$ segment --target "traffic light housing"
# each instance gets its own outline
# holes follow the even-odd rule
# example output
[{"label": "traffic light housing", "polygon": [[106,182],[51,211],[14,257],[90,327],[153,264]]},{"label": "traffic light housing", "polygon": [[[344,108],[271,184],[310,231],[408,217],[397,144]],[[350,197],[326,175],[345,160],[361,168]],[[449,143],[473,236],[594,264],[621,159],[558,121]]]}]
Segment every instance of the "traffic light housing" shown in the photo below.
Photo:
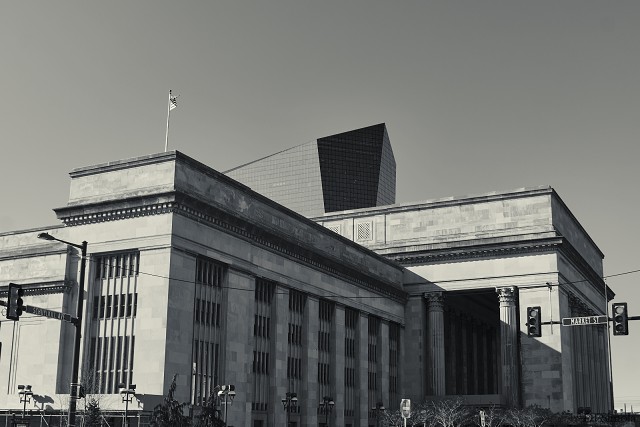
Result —
[{"label": "traffic light housing", "polygon": [[8,292],[8,302],[7,307],[6,318],[12,320],[17,321],[21,315],[24,309],[24,306],[22,296],[24,295],[24,291],[21,286],[10,282]]},{"label": "traffic light housing", "polygon": [[613,335],[629,335],[628,326],[628,318],[627,303],[612,303],[613,321]]},{"label": "traffic light housing", "polygon": [[531,337],[541,337],[541,306],[534,306],[532,307],[527,307],[527,335]]}]

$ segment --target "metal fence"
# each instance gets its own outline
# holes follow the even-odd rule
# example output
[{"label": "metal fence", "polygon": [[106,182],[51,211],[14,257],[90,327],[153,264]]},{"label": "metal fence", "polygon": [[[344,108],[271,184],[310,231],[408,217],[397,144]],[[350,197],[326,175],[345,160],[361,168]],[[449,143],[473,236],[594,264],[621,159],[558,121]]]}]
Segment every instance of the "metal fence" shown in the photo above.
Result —
[{"label": "metal fence", "polygon": [[[56,413],[45,411],[35,411],[31,410],[24,413],[24,417],[22,411],[0,411],[0,427],[67,427],[67,413]],[[125,424],[124,413],[120,412],[103,412],[101,421],[103,427],[148,427],[151,415],[151,413],[138,412],[126,415],[128,423]],[[81,411],[76,415],[76,427],[86,427],[85,418],[86,414]]]}]

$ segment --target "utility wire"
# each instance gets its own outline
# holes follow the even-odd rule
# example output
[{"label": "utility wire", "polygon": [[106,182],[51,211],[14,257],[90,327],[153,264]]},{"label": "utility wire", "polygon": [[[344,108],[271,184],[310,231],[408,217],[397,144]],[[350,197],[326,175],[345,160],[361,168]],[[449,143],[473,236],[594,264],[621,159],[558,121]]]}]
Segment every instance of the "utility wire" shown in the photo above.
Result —
[{"label": "utility wire", "polygon": [[[472,280],[491,280],[515,277],[522,277],[530,275],[553,274],[557,272],[547,272],[545,273],[538,273],[519,275],[491,276],[463,279],[454,279],[434,282],[434,284],[443,283],[448,283]],[[587,282],[590,281],[587,279],[578,280],[560,283],[545,282],[544,284],[534,284],[519,286],[517,287],[521,289],[529,289],[557,287]],[[197,282],[194,280],[182,279],[145,272],[138,270],[138,274],[159,278],[193,284]],[[337,298],[354,300],[359,299],[368,299],[389,298],[386,296],[354,296],[348,297],[336,294],[322,295],[328,298],[334,297]],[[602,276],[602,279],[637,273],[639,273],[640,269],[637,269],[624,272]],[[221,289],[225,289],[252,292],[254,292],[254,289],[248,289],[229,286],[220,286]],[[462,292],[458,291],[455,295],[460,296],[477,294],[477,291]],[[129,271],[130,269],[125,266],[120,266],[121,271]],[[87,257],[89,261],[98,264],[97,260]],[[109,267],[108,263],[104,262],[102,267]],[[287,293],[276,293],[276,295],[280,294],[283,295]],[[419,283],[427,283],[426,281]]]}]

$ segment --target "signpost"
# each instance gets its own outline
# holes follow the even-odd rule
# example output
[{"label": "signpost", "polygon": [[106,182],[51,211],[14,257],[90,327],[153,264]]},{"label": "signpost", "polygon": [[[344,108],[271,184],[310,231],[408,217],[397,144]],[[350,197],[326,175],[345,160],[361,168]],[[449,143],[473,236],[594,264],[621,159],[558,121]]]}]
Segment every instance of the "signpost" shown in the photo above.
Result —
[{"label": "signpost", "polygon": [[608,316],[602,315],[600,316],[590,316],[578,317],[562,318],[562,326],[581,326],[603,324],[607,324],[608,320]]},{"label": "signpost", "polygon": [[406,427],[407,419],[408,418],[410,418],[411,410],[411,403],[410,399],[402,399],[400,405],[400,412],[402,417],[404,421],[404,427]]}]

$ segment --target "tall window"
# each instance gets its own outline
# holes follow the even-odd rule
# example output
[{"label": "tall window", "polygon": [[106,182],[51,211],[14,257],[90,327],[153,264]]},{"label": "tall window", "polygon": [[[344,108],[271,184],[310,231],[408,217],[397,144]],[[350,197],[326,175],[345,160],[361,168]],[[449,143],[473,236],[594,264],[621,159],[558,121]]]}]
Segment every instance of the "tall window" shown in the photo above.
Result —
[{"label": "tall window", "polygon": [[396,409],[397,402],[400,402],[399,389],[399,375],[400,353],[400,328],[399,324],[390,322],[389,327],[389,406],[391,410]]},{"label": "tall window", "polygon": [[135,320],[137,312],[137,290],[139,259],[139,251],[130,251],[117,253],[100,255],[93,258],[93,279],[89,289],[88,299],[92,304],[87,308],[91,321],[88,326],[89,338],[85,344],[85,354],[88,354],[88,365],[82,381],[87,389],[94,393],[112,394],[118,392],[118,383],[130,385],[133,379],[135,340]]},{"label": "tall window", "polygon": [[345,311],[345,370],[344,374],[345,396],[345,406],[344,413],[345,417],[352,417],[355,415],[356,399],[356,341],[356,334],[359,315],[357,311],[347,308]]},{"label": "tall window", "polygon": [[[378,345],[380,326],[380,319],[373,316],[369,316],[368,321],[368,384],[369,408],[375,407],[376,402],[380,400],[379,392],[378,363],[378,355],[379,345]],[[376,415],[370,412],[370,418]]]},{"label": "tall window", "polygon": [[226,279],[226,266],[213,260],[199,256],[196,260],[196,277],[193,316],[194,322],[194,333],[192,353],[192,370],[191,403],[195,405],[202,405],[211,394],[218,380],[219,370],[219,359],[222,321],[222,288]]},{"label": "tall window", "polygon": [[331,302],[324,300],[319,300],[319,320],[318,343],[318,380],[320,396],[332,396],[331,377],[330,373],[331,369],[331,335],[334,313],[334,306]]},{"label": "tall window", "polygon": [[269,381],[271,356],[270,352],[272,331],[272,303],[276,285],[274,282],[259,278],[256,281],[254,304],[255,305],[254,326],[253,330],[254,340],[253,363],[252,365],[253,383],[252,410],[257,411],[268,411],[269,391]]},{"label": "tall window", "polygon": [[[301,389],[301,383],[303,379],[302,359],[303,357],[303,323],[306,300],[305,295],[295,290],[290,290],[289,295],[289,310],[288,333],[287,360],[287,374],[289,391],[299,393]],[[299,412],[300,406],[299,404],[295,410]]]}]

